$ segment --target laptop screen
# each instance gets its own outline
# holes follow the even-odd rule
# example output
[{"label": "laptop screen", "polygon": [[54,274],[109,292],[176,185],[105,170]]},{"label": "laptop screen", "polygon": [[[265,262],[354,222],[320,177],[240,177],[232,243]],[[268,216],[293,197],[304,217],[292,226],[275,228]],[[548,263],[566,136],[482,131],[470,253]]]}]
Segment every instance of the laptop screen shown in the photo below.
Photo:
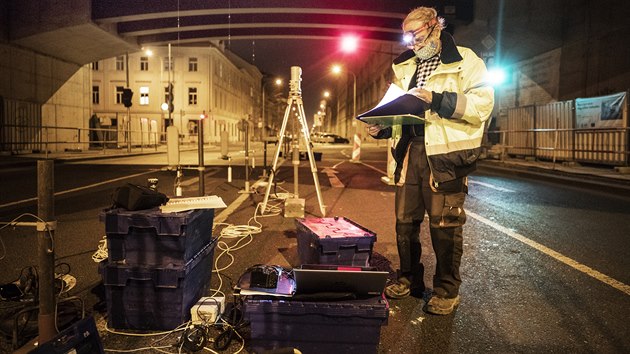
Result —
[{"label": "laptop screen", "polygon": [[358,270],[309,269],[300,269],[293,269],[296,285],[296,294],[335,293],[353,293],[357,295],[379,295],[383,293],[388,276],[388,272],[380,271]]}]

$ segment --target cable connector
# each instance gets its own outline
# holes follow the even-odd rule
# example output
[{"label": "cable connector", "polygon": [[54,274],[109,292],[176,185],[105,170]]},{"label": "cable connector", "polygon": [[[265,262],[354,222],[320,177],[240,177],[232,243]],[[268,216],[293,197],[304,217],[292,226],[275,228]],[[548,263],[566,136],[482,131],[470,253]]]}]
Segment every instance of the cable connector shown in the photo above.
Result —
[{"label": "cable connector", "polygon": [[48,222],[38,221],[36,223],[36,227],[37,231],[52,231],[56,230],[57,226],[57,222],[56,220],[54,221],[46,221]]}]

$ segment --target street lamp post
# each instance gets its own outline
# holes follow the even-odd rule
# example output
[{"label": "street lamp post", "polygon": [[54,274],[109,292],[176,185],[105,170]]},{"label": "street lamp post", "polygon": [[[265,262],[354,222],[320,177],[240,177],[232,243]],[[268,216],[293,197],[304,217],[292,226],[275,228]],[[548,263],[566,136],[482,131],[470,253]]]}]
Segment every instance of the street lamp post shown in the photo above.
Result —
[{"label": "street lamp post", "polygon": [[205,183],[204,179],[205,174],[204,157],[204,131],[203,127],[204,123],[204,119],[207,116],[205,111],[199,116],[198,125],[198,154],[199,164],[198,168],[199,174],[199,196],[205,196]]},{"label": "street lamp post", "polygon": [[[263,172],[262,177],[267,177],[267,140],[268,140],[266,112],[265,113],[266,97],[265,93],[266,89],[266,79],[270,77],[263,77],[261,86],[262,92],[262,105],[261,109],[262,121],[262,125],[263,125],[261,133],[262,135],[261,140],[263,143],[263,149],[264,153],[263,160]],[[282,85],[282,79],[276,78],[273,83],[278,87]]]},{"label": "street lamp post", "polygon": [[[263,126],[262,133],[263,131],[263,140],[266,136],[266,129],[267,123],[265,111],[266,99],[266,85],[267,81],[265,80],[269,78],[270,77],[263,77],[262,82],[261,88],[262,94],[262,106],[261,111]],[[274,78],[274,83],[276,87],[280,87],[282,84],[282,79],[278,78]]]},{"label": "street lamp post", "polygon": [[[350,160],[353,162],[360,162],[360,149],[361,135],[359,131],[359,125],[355,122],[356,114],[356,104],[357,94],[356,90],[357,84],[357,78],[355,73],[351,71],[346,69],[345,72],[351,74],[353,78],[353,108],[352,125],[355,129],[354,130],[352,159]],[[335,65],[332,69],[334,73],[338,74],[343,70],[339,65]]]}]

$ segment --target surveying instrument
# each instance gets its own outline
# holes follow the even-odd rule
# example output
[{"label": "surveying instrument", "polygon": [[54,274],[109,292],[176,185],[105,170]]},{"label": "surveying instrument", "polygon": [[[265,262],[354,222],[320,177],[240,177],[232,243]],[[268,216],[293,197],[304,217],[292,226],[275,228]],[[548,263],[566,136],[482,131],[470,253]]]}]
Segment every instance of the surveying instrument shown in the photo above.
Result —
[{"label": "surveying instrument", "polygon": [[[325,217],[325,206],[323,205],[320,187],[309,132],[306,120],[301,92],[301,75],[302,71],[299,66],[291,66],[290,90],[286,108],[280,132],[276,151],[270,173],[262,206],[261,214],[265,213],[271,189],[276,172],[280,151],[282,147],[288,120],[294,103],[297,110],[302,135],[307,151],[309,161],[322,217]],[[297,163],[294,161],[295,168],[294,185],[295,195],[293,199],[294,204],[301,204],[303,218],[303,199],[298,199],[297,165],[299,165],[299,156],[293,156],[294,160],[297,158]],[[285,216],[289,216],[286,209],[291,203],[288,199],[285,203]]]}]

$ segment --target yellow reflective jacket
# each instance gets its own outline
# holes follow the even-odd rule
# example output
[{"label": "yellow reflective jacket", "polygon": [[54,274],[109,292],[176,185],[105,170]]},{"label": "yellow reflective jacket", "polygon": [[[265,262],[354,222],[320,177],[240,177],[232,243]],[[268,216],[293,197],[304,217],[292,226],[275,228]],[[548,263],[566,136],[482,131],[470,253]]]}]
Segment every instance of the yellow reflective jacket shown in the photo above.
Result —
[{"label": "yellow reflective jacket", "polygon": [[[426,110],[425,115],[424,140],[429,163],[434,181],[438,183],[449,181],[467,175],[475,169],[480,150],[485,125],[490,117],[494,104],[494,90],[486,81],[486,68],[484,62],[470,49],[456,46],[450,34],[441,32],[442,48],[439,65],[427,79],[425,89],[442,95],[434,95],[434,99],[439,97],[442,101],[432,104],[433,110]],[[400,126],[394,126],[381,132],[376,138],[393,138],[396,143],[394,155],[397,165],[395,179],[399,185],[404,183],[407,167],[409,139],[405,139],[401,135],[403,131]],[[416,55],[410,50],[401,54],[394,62],[392,67],[399,85],[407,90],[417,68]]]}]

